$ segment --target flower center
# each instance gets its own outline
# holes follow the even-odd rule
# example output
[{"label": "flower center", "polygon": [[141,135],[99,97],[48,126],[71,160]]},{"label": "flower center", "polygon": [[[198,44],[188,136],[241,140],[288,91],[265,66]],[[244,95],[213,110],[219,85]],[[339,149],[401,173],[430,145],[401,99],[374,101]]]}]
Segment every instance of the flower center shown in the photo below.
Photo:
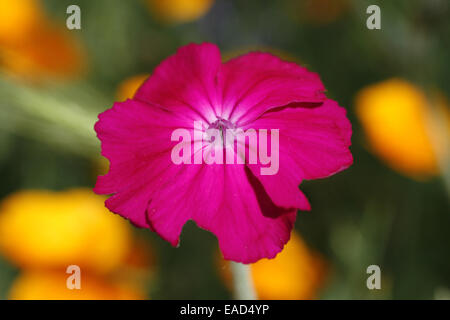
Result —
[{"label": "flower center", "polygon": [[221,131],[223,136],[223,134],[226,130],[227,129],[235,129],[236,127],[231,121],[218,117],[218,119],[209,126],[209,129],[217,129]]},{"label": "flower center", "polygon": [[[211,123],[208,129],[214,129],[219,130],[220,134],[220,141],[215,141],[216,145],[221,144],[223,148],[224,147],[230,143],[226,141],[226,134],[227,130],[231,131],[233,133],[236,128],[235,124],[228,120],[218,117],[218,118],[215,122]],[[211,141],[212,137],[208,135],[208,140]]]}]

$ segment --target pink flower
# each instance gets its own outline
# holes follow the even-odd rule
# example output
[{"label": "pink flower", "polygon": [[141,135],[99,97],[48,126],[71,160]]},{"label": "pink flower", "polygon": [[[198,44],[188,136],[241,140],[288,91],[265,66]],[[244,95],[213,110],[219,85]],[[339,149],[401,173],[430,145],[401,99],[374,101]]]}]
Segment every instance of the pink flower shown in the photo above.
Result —
[{"label": "pink flower", "polygon": [[[324,95],[325,89],[317,74],[295,64],[286,62],[270,54],[257,52],[246,54],[222,64],[219,49],[213,43],[187,45],[161,63],[150,77],[139,89],[133,99],[115,105],[100,115],[94,129],[102,143],[102,154],[110,160],[110,169],[107,175],[99,177],[94,192],[101,194],[114,194],[106,202],[106,206],[112,211],[121,215],[140,227],[150,228],[174,246],[178,245],[183,225],[192,218],[198,226],[215,233],[225,259],[246,263],[251,263],[263,258],[274,258],[288,241],[295,221],[297,210],[311,210],[308,201],[298,187],[302,180],[327,177],[350,166],[353,160],[349,149],[352,130],[344,109]],[[206,127],[279,130],[279,171],[272,175],[261,175],[261,164],[174,164],[170,154],[179,141],[170,141],[173,130],[184,128],[194,133],[194,121],[202,121]]]}]

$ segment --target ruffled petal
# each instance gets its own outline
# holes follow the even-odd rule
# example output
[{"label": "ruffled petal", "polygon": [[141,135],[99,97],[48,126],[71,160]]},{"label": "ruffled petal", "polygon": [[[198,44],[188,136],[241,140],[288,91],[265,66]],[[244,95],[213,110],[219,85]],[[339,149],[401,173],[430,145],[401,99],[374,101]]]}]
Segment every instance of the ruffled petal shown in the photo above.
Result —
[{"label": "ruffled petal", "polygon": [[222,94],[222,104],[221,117],[239,125],[243,125],[255,119],[269,109],[295,102],[321,102],[326,99],[323,85],[318,75],[294,63],[286,62],[269,53],[254,52],[233,59],[224,64],[218,77]]},{"label": "ruffled petal", "polygon": [[296,209],[288,210],[275,206],[259,182],[244,165],[213,165],[182,165],[179,174],[154,196],[148,206],[147,217],[151,224],[151,228],[163,238],[175,246],[179,244],[179,239],[184,223],[191,219],[196,222],[199,227],[212,232],[216,236],[225,259],[246,263],[251,263],[263,258],[273,258],[280,251],[287,242],[295,221]]},{"label": "ruffled petal", "polygon": [[293,207],[303,210],[309,210],[308,205],[304,196],[297,188],[304,178],[308,180],[328,177],[349,167],[354,162],[349,148],[351,141],[351,125],[346,116],[346,110],[332,100],[327,100],[320,106],[298,104],[287,106],[276,111],[269,111],[248,126],[254,129],[279,129],[279,170],[277,174],[271,175],[261,175],[261,168],[267,166],[258,164],[248,165],[253,174],[260,180],[269,195],[276,205],[289,208]]},{"label": "ruffled petal", "polygon": [[190,165],[173,165],[178,168],[177,174],[168,179],[163,188],[160,188],[149,203],[146,214],[153,230],[157,232],[162,238],[169,242],[174,246],[178,245],[181,232],[184,225],[190,219],[197,221],[196,217],[205,217],[216,212],[223,195],[223,166],[219,165],[201,165],[194,164]]},{"label": "ruffled petal", "polygon": [[296,218],[296,210],[287,210],[276,206],[269,197],[260,183],[244,165],[224,165],[224,194],[218,210],[215,215],[208,215],[196,216],[195,220],[199,226],[211,231],[217,236],[220,248],[225,259],[246,263],[252,263],[264,258],[274,258],[283,248],[288,241]]},{"label": "ruffled petal", "polygon": [[140,88],[135,95],[134,99],[153,104],[174,112],[176,112],[191,120],[202,120],[206,122],[210,122],[216,119],[216,109],[220,106],[219,96],[217,93],[216,78],[221,66],[221,59],[220,52],[216,45],[205,43],[200,45],[196,44],[191,44],[180,48],[176,53],[165,60],[156,68],[152,74]]},{"label": "ruffled petal", "polygon": [[142,227],[149,227],[145,214],[148,202],[157,185],[151,183],[163,181],[168,175],[175,174],[173,163],[171,159],[171,151],[176,142],[171,142],[171,132],[177,128],[183,128],[186,121],[177,115],[160,108],[134,100],[129,100],[121,103],[115,103],[113,107],[99,115],[99,120],[95,126],[98,138],[102,141],[102,153],[110,162],[110,170],[106,175],[98,177],[94,192],[101,194],[115,194],[106,201],[106,206],[111,210],[129,219],[135,224]]}]

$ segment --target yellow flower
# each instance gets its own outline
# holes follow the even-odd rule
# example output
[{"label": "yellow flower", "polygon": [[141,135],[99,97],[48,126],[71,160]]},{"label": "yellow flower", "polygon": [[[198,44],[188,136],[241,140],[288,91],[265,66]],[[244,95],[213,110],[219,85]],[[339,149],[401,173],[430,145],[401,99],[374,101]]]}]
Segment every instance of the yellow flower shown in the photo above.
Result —
[{"label": "yellow flower", "polygon": [[[293,231],[290,240],[282,251],[273,259],[263,259],[251,265],[251,271],[255,289],[259,299],[268,300],[293,300],[314,299],[322,285],[326,274],[326,269],[324,260],[316,253],[310,250],[299,235]],[[228,264],[226,263],[221,267],[222,275],[229,284],[231,281],[231,274],[228,268]]]},{"label": "yellow flower", "polygon": [[127,99],[132,99],[137,90],[142,84],[149,76],[148,74],[141,74],[143,75],[138,75],[130,77],[126,79],[122,82],[119,85],[117,91],[117,100],[120,101],[124,101]]},{"label": "yellow flower", "polygon": [[[417,87],[401,79],[392,79],[368,87],[360,91],[356,98],[356,111],[364,129],[371,149],[392,168],[403,174],[416,178],[422,178],[438,174],[438,163],[431,135],[430,120],[430,109],[424,93]],[[444,149],[448,147],[443,145],[435,147]],[[446,140],[437,138],[436,142]],[[448,130],[444,134],[448,135]]]},{"label": "yellow flower", "polygon": [[81,289],[67,289],[67,278],[71,275],[61,271],[26,270],[17,277],[13,283],[9,293],[9,298],[16,300],[138,300],[145,299],[145,295],[138,289],[131,286],[87,274],[82,269],[80,279]]},{"label": "yellow flower", "polygon": [[43,15],[42,10],[39,4],[36,0],[0,0],[0,45],[7,44],[11,44],[21,42],[29,35],[34,28],[38,27],[43,19]]},{"label": "yellow flower", "polygon": [[163,0],[165,1],[157,0],[147,0],[148,5],[150,9],[154,14],[157,18],[169,23],[183,23],[193,21],[201,17],[207,13],[211,7],[214,2],[213,0]]},{"label": "yellow flower", "polygon": [[127,256],[130,248],[130,228],[128,223],[120,217],[109,212],[104,206],[104,198],[96,195],[87,189],[81,189],[62,192],[38,191],[22,191],[8,197],[0,204],[0,251],[14,263],[20,267],[47,268],[61,268],[65,269],[68,265],[75,264],[95,272],[107,272],[117,268]]}]

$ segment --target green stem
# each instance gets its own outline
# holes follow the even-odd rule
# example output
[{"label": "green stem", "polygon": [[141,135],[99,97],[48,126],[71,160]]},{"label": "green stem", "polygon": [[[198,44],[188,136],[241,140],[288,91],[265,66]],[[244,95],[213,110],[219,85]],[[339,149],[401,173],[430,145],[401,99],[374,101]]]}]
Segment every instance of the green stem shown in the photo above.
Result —
[{"label": "green stem", "polygon": [[254,288],[253,283],[251,272],[250,265],[246,265],[241,263],[230,262],[231,266],[231,270],[233,275],[233,279],[234,297],[237,300],[256,300],[256,296]]}]

